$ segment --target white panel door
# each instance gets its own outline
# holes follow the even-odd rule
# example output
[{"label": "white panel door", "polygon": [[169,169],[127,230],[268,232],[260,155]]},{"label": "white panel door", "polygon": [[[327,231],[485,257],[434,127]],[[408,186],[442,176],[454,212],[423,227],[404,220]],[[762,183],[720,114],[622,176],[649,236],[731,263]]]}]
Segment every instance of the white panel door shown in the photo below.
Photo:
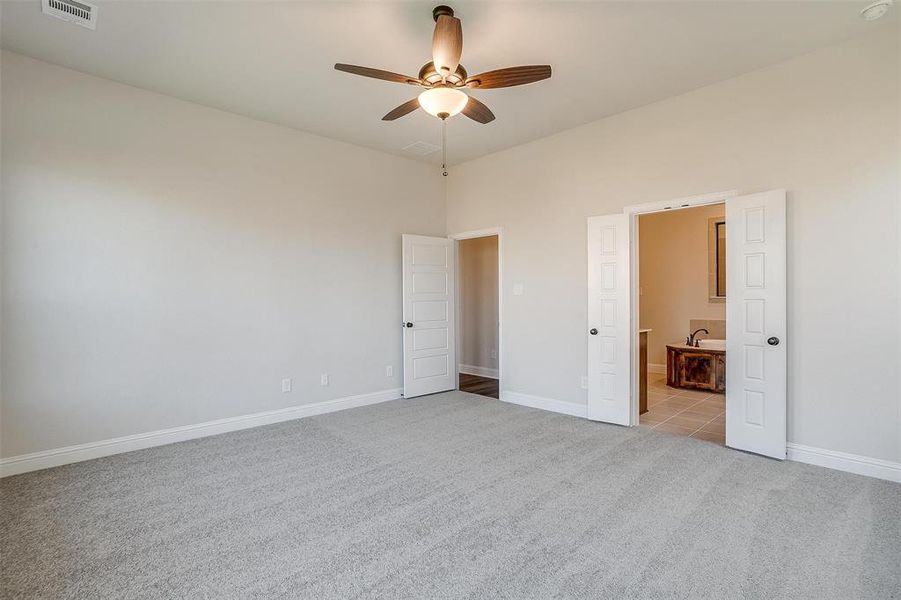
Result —
[{"label": "white panel door", "polygon": [[781,459],[786,456],[786,196],[784,189],[726,199],[727,283],[726,303],[727,331],[726,386],[726,444],[730,447]]},{"label": "white panel door", "polygon": [[631,319],[630,284],[630,238],[629,215],[618,214],[588,218],[588,325],[586,333],[588,348],[588,397],[587,414],[589,419],[630,426],[631,368],[631,348],[630,323]]},{"label": "white panel door", "polygon": [[454,310],[454,262],[453,241],[449,239],[414,235],[403,235],[403,307],[404,397],[408,398],[433,393],[456,389],[456,375]]}]

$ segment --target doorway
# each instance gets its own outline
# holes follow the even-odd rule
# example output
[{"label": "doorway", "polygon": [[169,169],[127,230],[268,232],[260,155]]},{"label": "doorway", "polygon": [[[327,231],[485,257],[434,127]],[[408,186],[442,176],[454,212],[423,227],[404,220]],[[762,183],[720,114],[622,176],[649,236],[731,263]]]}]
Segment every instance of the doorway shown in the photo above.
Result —
[{"label": "doorway", "polygon": [[639,214],[636,229],[637,261],[637,292],[639,351],[639,425],[648,428],[725,445],[726,244],[725,223],[725,204],[721,202],[702,206]]},{"label": "doorway", "polygon": [[725,383],[725,441],[727,446],[784,460],[786,451],[786,381],[787,357],[785,344],[787,303],[786,292],[786,190],[776,190],[743,196],[726,192],[625,208],[624,213],[588,218],[588,389],[587,414],[589,419],[631,426],[640,424],[641,357],[638,220],[640,215],[725,203],[725,232],[730,245],[725,267],[726,300]]},{"label": "doorway", "polygon": [[458,390],[496,399],[500,399],[500,337],[501,233],[498,228],[454,235],[457,267],[456,283]]}]

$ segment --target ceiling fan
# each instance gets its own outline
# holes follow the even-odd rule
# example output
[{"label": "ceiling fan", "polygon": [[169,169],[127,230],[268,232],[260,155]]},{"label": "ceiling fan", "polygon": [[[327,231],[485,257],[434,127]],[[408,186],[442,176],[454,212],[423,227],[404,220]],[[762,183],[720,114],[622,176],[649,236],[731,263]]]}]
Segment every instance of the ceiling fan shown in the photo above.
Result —
[{"label": "ceiling fan", "polygon": [[336,70],[358,75],[425,88],[418,96],[391,110],[381,120],[393,121],[420,108],[445,122],[448,118],[460,113],[479,123],[486,124],[494,120],[495,116],[487,106],[461,90],[468,89],[492,89],[523,85],[551,77],[551,67],[547,65],[534,65],[511,67],[490,71],[470,76],[460,62],[463,43],[461,20],[454,16],[454,10],[441,4],[433,9],[433,17],[436,23],[432,44],[432,60],[421,68],[417,77],[409,76],[383,70],[340,63],[334,65]]}]

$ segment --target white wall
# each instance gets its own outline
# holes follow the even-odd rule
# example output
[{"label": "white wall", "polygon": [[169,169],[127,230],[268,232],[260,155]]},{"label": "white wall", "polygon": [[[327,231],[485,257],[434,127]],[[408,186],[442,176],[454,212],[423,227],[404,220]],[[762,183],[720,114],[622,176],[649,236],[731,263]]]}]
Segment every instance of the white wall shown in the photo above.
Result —
[{"label": "white wall", "polygon": [[458,286],[458,297],[460,302],[461,334],[459,345],[461,350],[459,362],[463,365],[486,369],[490,372],[497,372],[498,328],[498,236],[489,236],[458,241]]},{"label": "white wall", "polygon": [[[442,235],[445,229],[444,182],[437,168],[169,98],[5,52],[2,56],[2,320],[3,324],[2,457],[398,387],[401,370],[400,234]],[[281,394],[281,378],[294,377],[294,392]],[[323,371],[332,377],[328,388],[318,385]],[[388,364],[394,365],[394,378],[385,377]]]},{"label": "white wall", "polygon": [[[895,461],[901,459],[899,428],[899,183],[898,179],[899,121],[897,29],[878,26],[871,35],[670,99],[586,125],[455,167],[448,181],[448,232],[504,226],[504,385],[507,390],[576,403],[586,402],[579,382],[586,369],[586,217],[622,211],[623,206],[729,189],[747,193],[783,187],[788,190],[789,440],[795,443]],[[523,296],[512,296],[513,283],[523,283]]]},{"label": "white wall", "polygon": [[709,300],[709,275],[708,236],[709,218],[725,216],[725,204],[717,204],[708,206],[640,215],[639,220],[639,276],[641,295],[639,299],[640,327],[653,329],[648,335],[648,363],[666,365],[666,344],[683,342],[691,330],[690,323],[692,319],[725,321],[725,302]]}]

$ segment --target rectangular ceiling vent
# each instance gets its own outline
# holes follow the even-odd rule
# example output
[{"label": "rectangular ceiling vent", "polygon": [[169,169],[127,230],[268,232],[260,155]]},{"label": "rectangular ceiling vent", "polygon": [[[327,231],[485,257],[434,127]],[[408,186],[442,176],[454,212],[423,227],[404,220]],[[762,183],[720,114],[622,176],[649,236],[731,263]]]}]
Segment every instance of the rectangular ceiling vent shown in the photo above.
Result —
[{"label": "rectangular ceiling vent", "polygon": [[440,150],[440,146],[435,145],[421,141],[417,141],[402,148],[403,151],[422,156],[430,154],[436,151]]},{"label": "rectangular ceiling vent", "polygon": [[92,30],[96,29],[96,24],[98,7],[96,5],[81,1],[71,0],[42,0],[42,13],[67,21],[74,23]]}]

